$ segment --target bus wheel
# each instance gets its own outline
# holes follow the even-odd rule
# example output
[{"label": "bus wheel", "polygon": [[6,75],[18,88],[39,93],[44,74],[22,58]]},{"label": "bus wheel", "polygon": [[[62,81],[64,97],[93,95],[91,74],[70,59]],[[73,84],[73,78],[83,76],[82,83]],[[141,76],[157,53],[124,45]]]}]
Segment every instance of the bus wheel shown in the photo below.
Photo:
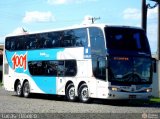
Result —
[{"label": "bus wheel", "polygon": [[16,86],[16,92],[17,96],[21,97],[22,95],[22,87],[20,82],[18,82]]},{"label": "bus wheel", "polygon": [[75,92],[75,88],[73,83],[72,83],[68,85],[66,91],[66,96],[69,101],[75,101],[76,99]]},{"label": "bus wheel", "polygon": [[86,84],[84,84],[80,86],[78,93],[79,98],[81,102],[86,103],[90,101],[89,94],[88,95],[89,91],[88,93],[88,88]]},{"label": "bus wheel", "polygon": [[29,83],[30,82],[26,81],[23,86],[23,93],[24,97],[28,98],[30,95],[30,88]]}]

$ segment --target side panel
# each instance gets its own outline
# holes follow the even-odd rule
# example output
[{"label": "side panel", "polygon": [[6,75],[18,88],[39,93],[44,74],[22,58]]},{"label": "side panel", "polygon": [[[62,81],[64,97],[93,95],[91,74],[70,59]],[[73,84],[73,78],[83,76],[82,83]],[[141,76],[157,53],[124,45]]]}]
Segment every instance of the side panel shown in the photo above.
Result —
[{"label": "side panel", "polygon": [[[14,91],[14,84],[17,78],[18,79],[22,82],[26,79],[29,81],[31,89],[31,92],[39,93],[54,94],[60,94],[64,95],[65,93],[64,88],[65,90],[65,85],[67,81],[72,80],[75,84],[76,86],[76,81],[77,77],[84,77],[88,75],[87,71],[88,71],[87,67],[84,71],[84,66],[88,65],[84,62],[88,61],[83,60],[85,56],[84,55],[84,48],[80,47],[80,48],[56,49],[46,50],[33,50],[28,51],[12,52],[6,51],[6,60],[5,64],[8,64],[9,70],[9,71],[8,75],[4,75],[4,85],[7,90]],[[28,62],[31,61],[37,61],[56,60],[70,60],[68,59],[73,59],[77,60],[78,69],[84,63],[83,68],[76,70],[78,71],[76,76],[68,78],[68,77],[40,76],[32,76],[29,71]]]}]

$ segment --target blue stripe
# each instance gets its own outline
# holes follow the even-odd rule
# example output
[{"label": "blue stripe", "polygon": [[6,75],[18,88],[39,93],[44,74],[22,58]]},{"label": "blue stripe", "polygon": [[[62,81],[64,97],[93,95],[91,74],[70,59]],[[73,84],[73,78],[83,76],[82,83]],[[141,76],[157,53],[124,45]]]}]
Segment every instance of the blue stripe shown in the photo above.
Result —
[{"label": "blue stripe", "polygon": [[31,77],[32,77],[33,80],[42,91],[48,94],[56,94],[56,77],[52,77],[36,76],[31,76],[31,75],[28,69],[28,61],[46,60],[58,60],[57,55],[59,52],[63,52],[65,50],[63,49],[52,49],[48,50],[36,50],[24,51],[12,52],[6,51],[6,55],[7,59],[8,62],[10,67],[13,68],[12,58],[16,52],[16,55],[25,55],[27,52],[27,68],[25,71],[24,68],[23,68],[18,67],[17,69],[15,69],[16,74],[17,73],[22,73],[26,74]]}]

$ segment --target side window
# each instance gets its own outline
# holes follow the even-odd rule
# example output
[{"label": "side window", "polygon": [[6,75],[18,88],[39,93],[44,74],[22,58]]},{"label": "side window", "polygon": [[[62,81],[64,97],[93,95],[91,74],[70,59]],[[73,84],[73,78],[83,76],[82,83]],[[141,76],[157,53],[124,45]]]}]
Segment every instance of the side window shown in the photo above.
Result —
[{"label": "side window", "polygon": [[65,76],[75,76],[77,72],[77,69],[76,60],[66,60],[65,63]]},{"label": "side window", "polygon": [[24,50],[26,50],[30,48],[30,40],[29,36],[25,36],[24,45]]},{"label": "side window", "polygon": [[5,43],[5,49],[10,50],[11,50],[11,40],[8,39],[10,38],[6,38]]},{"label": "side window", "polygon": [[15,40],[12,40],[11,43],[11,50],[16,50],[16,45]]},{"label": "side window", "polygon": [[87,46],[88,42],[87,29],[85,28],[81,28],[83,29],[77,29],[73,30],[74,32],[74,40],[75,40],[73,45],[77,47],[82,47]]},{"label": "side window", "polygon": [[24,44],[25,36],[20,36],[15,38],[17,39],[15,40],[16,44],[16,49],[14,50],[24,50]]},{"label": "side window", "polygon": [[94,28],[89,28],[90,36],[91,44],[91,48],[92,64],[92,68],[93,68],[92,70],[95,77],[99,79],[106,80],[106,61],[105,46],[104,38],[102,30],[98,28],[96,28],[92,27]]},{"label": "side window", "polygon": [[32,61],[34,62],[30,62],[28,63],[30,74],[33,75],[40,75],[43,71],[41,70],[43,70],[42,66],[42,62],[38,61]]},{"label": "side window", "polygon": [[57,76],[57,68],[58,62],[54,61],[31,61],[28,63],[30,74],[34,76],[51,76],[49,75],[53,76]]},{"label": "side window", "polygon": [[36,47],[36,36],[35,35],[31,35],[29,38],[29,49],[35,49]]},{"label": "side window", "polygon": [[86,38],[88,38],[87,34],[87,30],[86,28],[82,28],[80,29],[76,29],[64,31],[65,32],[61,33],[60,42],[61,40],[61,47],[80,47],[87,46],[88,39]]},{"label": "side window", "polygon": [[58,61],[45,61],[44,74],[42,72],[42,75],[57,76],[58,70],[57,66],[58,68]]},{"label": "side window", "polygon": [[58,61],[31,61],[28,63],[30,74],[34,76],[53,76],[57,77],[55,76],[63,77],[67,76],[71,77],[76,75],[77,71],[77,69],[76,60],[60,60]]},{"label": "side window", "polygon": [[88,42],[87,28],[81,28],[79,29],[75,29],[62,31],[52,32],[41,33],[37,34],[33,34],[21,36],[12,37],[6,38],[6,49],[11,50],[25,50],[47,48],[67,47],[82,47],[87,46]]},{"label": "side window", "polygon": [[104,36],[102,30],[98,28],[89,28],[90,35],[91,45],[91,51],[92,49],[91,53],[94,55],[105,56],[105,46],[104,42],[105,44],[104,40]]},{"label": "side window", "polygon": [[57,32],[49,34],[52,36],[50,36],[52,40],[52,47],[60,47],[60,40],[61,32]]},{"label": "side window", "polygon": [[66,76],[65,75],[65,65],[64,61],[57,61],[58,63],[57,69],[58,73],[57,75],[60,77]]},{"label": "side window", "polygon": [[[33,48],[34,49],[38,49],[42,48],[43,43],[44,45],[42,38],[41,40],[40,34],[36,34],[36,35],[32,37],[34,37]],[[43,32],[43,34],[44,34],[44,33]]]},{"label": "side window", "polygon": [[93,70],[92,68],[94,76],[99,79],[106,80],[106,60],[104,58],[100,58],[98,59],[92,59],[92,64],[93,68],[92,66]]},{"label": "side window", "polygon": [[52,38],[50,34],[52,33],[42,33],[44,34],[40,34],[40,39],[38,43],[39,43],[41,49],[42,48],[51,48],[52,46]]},{"label": "side window", "polygon": [[10,37],[6,38],[5,44],[5,48],[8,50],[12,50],[10,51],[14,50],[12,51],[17,50],[24,50],[25,46],[24,48],[25,44],[24,46],[24,40],[25,36],[17,36],[19,37],[15,36],[17,37]]},{"label": "side window", "polygon": [[20,46],[18,44],[20,43],[17,43],[17,41],[15,37],[7,37],[5,43],[5,48],[8,50],[12,50],[10,51],[15,50],[17,50],[17,46]]},{"label": "side window", "polygon": [[75,40],[73,39],[75,39],[74,32],[73,30],[67,30],[69,31],[65,31],[63,35],[62,35],[60,40],[61,40],[62,47],[72,47],[74,43]]}]

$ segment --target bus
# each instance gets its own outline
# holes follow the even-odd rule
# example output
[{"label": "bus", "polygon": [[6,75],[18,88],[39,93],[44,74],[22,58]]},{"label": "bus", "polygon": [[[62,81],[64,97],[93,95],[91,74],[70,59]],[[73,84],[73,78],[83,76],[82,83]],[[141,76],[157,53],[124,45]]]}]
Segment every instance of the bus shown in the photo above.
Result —
[{"label": "bus", "polygon": [[152,95],[152,61],[149,43],[146,35],[143,29],[129,26],[119,26],[100,24],[94,24],[90,25],[87,25],[55,30],[47,31],[16,36],[9,36],[5,38],[4,61],[3,69],[4,68],[3,78],[4,88],[9,91],[15,91],[18,96],[29,97],[31,93],[36,93],[60,95],[65,96],[70,101],[75,101],[77,98],[81,102],[85,103],[91,101],[89,100],[94,98],[103,99],[149,99]]}]

